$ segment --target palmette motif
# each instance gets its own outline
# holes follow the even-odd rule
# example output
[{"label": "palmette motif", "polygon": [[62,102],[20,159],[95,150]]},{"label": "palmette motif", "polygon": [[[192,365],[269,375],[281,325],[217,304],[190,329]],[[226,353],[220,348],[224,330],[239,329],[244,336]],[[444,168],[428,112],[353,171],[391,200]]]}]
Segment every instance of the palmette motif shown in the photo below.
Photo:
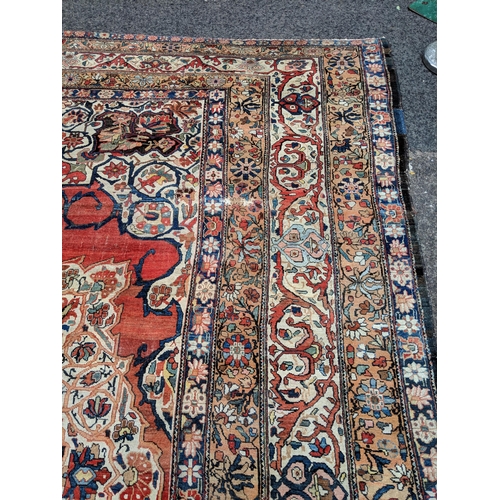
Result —
[{"label": "palmette motif", "polygon": [[64,33],[63,134],[63,259],[63,408],[63,498],[178,499],[397,499],[436,498],[436,422],[435,391],[427,352],[403,204],[398,188],[396,136],[382,46],[378,40],[328,41],[240,41],[101,35]]}]

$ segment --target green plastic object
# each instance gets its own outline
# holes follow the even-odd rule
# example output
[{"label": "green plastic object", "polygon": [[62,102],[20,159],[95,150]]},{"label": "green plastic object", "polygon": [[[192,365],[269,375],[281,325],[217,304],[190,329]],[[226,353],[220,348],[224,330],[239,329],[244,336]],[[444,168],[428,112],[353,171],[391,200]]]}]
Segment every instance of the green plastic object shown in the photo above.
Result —
[{"label": "green plastic object", "polygon": [[409,5],[409,9],[414,12],[424,17],[425,18],[437,23],[437,0],[417,0]]}]

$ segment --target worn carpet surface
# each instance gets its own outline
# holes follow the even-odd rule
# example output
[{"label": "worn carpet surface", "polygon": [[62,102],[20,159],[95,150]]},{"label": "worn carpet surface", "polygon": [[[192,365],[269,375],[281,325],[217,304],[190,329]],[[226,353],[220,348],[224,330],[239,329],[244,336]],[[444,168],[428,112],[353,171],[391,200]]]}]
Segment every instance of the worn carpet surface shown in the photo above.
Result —
[{"label": "worn carpet surface", "polygon": [[63,271],[63,498],[139,500],[168,499],[371,499],[375,500],[436,498],[436,431],[435,382],[426,339],[415,264],[399,173],[403,129],[383,43],[379,40],[241,41],[108,35],[71,32],[63,34]]}]

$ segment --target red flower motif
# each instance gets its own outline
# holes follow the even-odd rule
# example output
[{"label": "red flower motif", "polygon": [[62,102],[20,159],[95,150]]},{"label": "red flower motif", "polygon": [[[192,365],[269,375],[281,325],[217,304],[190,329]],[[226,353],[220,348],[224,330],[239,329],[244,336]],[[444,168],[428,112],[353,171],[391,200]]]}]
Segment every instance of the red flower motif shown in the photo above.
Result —
[{"label": "red flower motif", "polygon": [[225,317],[227,320],[231,321],[235,321],[239,318],[239,314],[238,313],[234,311],[234,306],[230,304],[224,311],[220,313],[220,317],[221,319]]},{"label": "red flower motif", "polygon": [[385,210],[386,222],[393,222],[397,223],[401,221],[403,217],[402,207],[398,205],[392,204],[387,206]]},{"label": "red flower motif", "polygon": [[243,317],[239,323],[242,326],[246,327],[251,325],[252,323],[250,319],[251,318],[245,317],[244,318]]},{"label": "red flower motif", "polygon": [[373,234],[369,234],[364,238],[360,239],[360,243],[366,245],[372,245],[375,243],[376,239],[375,235]]},{"label": "red flower motif", "polygon": [[82,342],[76,347],[71,351],[71,355],[75,360],[78,364],[81,360],[88,361],[89,357],[95,354],[96,343],[92,342]]},{"label": "red flower motif", "polygon": [[309,452],[311,456],[316,457],[320,457],[329,454],[331,451],[331,447],[326,441],[324,437],[321,440],[318,438],[315,439],[314,443],[309,443],[309,447],[311,451]]},{"label": "red flower motif", "polygon": [[205,228],[204,236],[218,236],[222,228],[222,222],[220,218],[215,216],[213,217],[208,217],[205,226],[206,224],[206,230]]},{"label": "red flower motif", "polygon": [[91,325],[94,326],[96,325],[101,327],[103,326],[107,326],[111,324],[114,318],[114,313],[109,319],[108,316],[110,305],[107,303],[105,303],[89,309],[89,313],[87,318]]},{"label": "red flower motif", "polygon": [[116,286],[118,282],[116,278],[116,272],[107,270],[103,270],[95,273],[91,275],[91,277],[95,283],[99,283],[103,287],[101,291],[102,298],[105,298],[116,289]]},{"label": "red flower motif", "polygon": [[380,356],[380,357],[373,360],[372,364],[375,366],[383,368],[387,366],[387,360],[385,356]]},{"label": "red flower motif", "polygon": [[93,399],[89,399],[87,402],[87,408],[82,412],[90,418],[95,419],[100,419],[104,417],[108,414],[111,409],[111,404],[107,403],[108,398],[102,398],[99,396],[97,396]]},{"label": "red flower motif", "polygon": [[153,307],[159,307],[163,303],[167,304],[169,299],[171,295],[172,289],[164,284],[160,286],[154,286],[151,291],[150,296],[150,302]]},{"label": "red flower motif", "polygon": [[256,302],[260,299],[260,295],[258,291],[257,290],[253,288],[248,288],[250,289],[245,289],[243,293],[247,298],[249,301]]},{"label": "red flower motif", "polygon": [[178,368],[178,364],[176,360],[176,357],[179,352],[178,348],[175,348],[170,354],[169,359],[168,357],[167,363],[170,364],[172,369],[175,370]]},{"label": "red flower motif", "polygon": [[72,149],[79,145],[83,143],[83,139],[80,136],[72,134],[67,135],[66,133],[63,133],[63,142],[62,140],[63,145],[67,147],[68,149]]},{"label": "red flower motif", "polygon": [[247,262],[247,266],[250,271],[256,273],[260,268],[260,267],[258,263],[254,261],[249,261],[251,262]]},{"label": "red flower motif", "polygon": [[223,346],[223,354],[226,364],[237,367],[248,365],[251,357],[252,349],[250,341],[240,334],[236,334],[224,341]]},{"label": "red flower motif", "polygon": [[239,449],[242,441],[233,434],[230,434],[228,438],[228,444],[230,449],[233,454],[236,454],[238,449]]},{"label": "red flower motif", "polygon": [[113,178],[117,178],[126,173],[127,171],[127,167],[122,163],[116,163],[112,162],[104,168],[103,173],[107,176]]},{"label": "red flower motif", "polygon": [[375,435],[371,433],[367,432],[362,432],[362,439],[363,443],[368,444],[373,444],[373,440],[375,437]]},{"label": "red flower motif", "polygon": [[128,455],[127,461],[129,466],[127,470],[122,474],[123,480],[127,488],[120,493],[120,500],[143,500],[149,496],[151,492],[150,484],[151,484],[153,476],[151,464],[144,454],[133,452]]}]

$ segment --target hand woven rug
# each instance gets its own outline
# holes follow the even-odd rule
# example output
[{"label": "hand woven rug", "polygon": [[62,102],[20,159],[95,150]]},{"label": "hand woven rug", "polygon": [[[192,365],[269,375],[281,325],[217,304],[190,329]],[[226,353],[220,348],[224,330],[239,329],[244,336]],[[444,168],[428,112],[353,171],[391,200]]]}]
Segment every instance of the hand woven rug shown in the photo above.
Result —
[{"label": "hand woven rug", "polygon": [[63,499],[270,499],[436,499],[436,424],[435,383],[425,334],[414,259],[399,175],[398,133],[403,125],[394,109],[393,78],[381,39],[308,41],[221,40],[66,32],[63,36],[63,314]]}]

